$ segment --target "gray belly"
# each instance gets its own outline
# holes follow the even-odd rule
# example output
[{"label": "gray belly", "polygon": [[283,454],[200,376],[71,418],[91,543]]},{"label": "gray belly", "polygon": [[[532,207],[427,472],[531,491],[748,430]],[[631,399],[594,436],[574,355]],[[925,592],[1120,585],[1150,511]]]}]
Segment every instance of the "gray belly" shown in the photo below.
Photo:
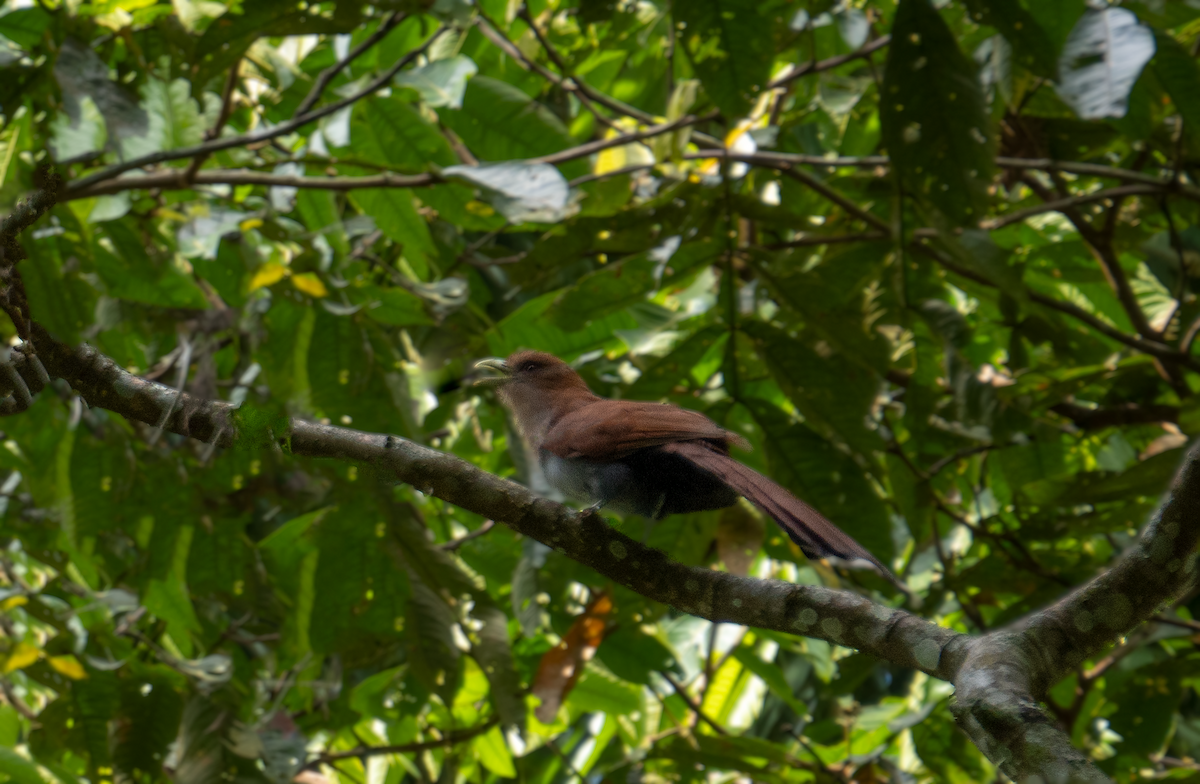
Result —
[{"label": "gray belly", "polygon": [[562,458],[543,450],[538,457],[547,482],[573,501],[584,505],[603,504],[604,509],[623,516],[638,515],[657,520],[667,515],[724,508],[736,502],[738,495],[721,480],[682,457],[650,447],[615,462],[598,462],[586,460]]},{"label": "gray belly", "polygon": [[630,466],[622,462],[602,463],[579,459],[563,458],[543,450],[540,455],[541,467],[548,482],[571,500],[586,505],[603,503],[606,510],[622,515],[639,515],[653,517],[657,510],[654,501],[645,497],[645,492]]}]

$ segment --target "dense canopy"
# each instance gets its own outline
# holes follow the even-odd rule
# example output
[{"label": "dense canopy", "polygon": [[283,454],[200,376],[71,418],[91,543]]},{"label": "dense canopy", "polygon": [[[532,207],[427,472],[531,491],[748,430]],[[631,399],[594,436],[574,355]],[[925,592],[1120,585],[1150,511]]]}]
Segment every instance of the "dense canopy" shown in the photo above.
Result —
[{"label": "dense canopy", "polygon": [[[1128,780],[1200,776],[1200,605],[1190,587],[1200,516],[1200,471],[1185,470],[1158,517],[1154,513],[1200,424],[1200,4],[1193,0],[479,0],[6,0],[0,7],[0,226],[0,393],[0,735],[0,782],[648,782],[982,782],[999,775]],[[737,457],[814,505],[901,576],[906,594],[875,574],[812,561],[749,505],[650,521],[575,514],[488,473],[552,494],[493,392],[474,385],[473,361],[528,347],[567,359],[598,394],[698,409],[754,446]]]}]

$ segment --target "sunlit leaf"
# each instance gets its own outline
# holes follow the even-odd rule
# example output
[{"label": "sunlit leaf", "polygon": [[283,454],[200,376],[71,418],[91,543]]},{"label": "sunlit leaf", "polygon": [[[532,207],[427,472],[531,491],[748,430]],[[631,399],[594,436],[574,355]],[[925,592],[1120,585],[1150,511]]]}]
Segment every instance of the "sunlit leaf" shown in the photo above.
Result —
[{"label": "sunlit leaf", "polygon": [[1082,119],[1093,119],[1125,116],[1130,93],[1142,69],[1155,54],[1155,37],[1151,30],[1140,24],[1134,13],[1122,8],[1088,9],[1071,31],[1060,57],[1057,91]]},{"label": "sunlit leaf", "polygon": [[[319,277],[314,273],[302,273],[291,276],[291,281],[294,287],[308,295],[318,298],[328,296],[328,290]],[[254,286],[264,271],[260,270],[252,281],[252,288],[262,287],[260,286]],[[269,283],[260,285],[271,285]]]},{"label": "sunlit leaf", "polygon": [[24,642],[19,642],[12,649],[4,660],[3,671],[9,673],[23,668],[37,661],[41,656],[41,650],[34,645]]}]

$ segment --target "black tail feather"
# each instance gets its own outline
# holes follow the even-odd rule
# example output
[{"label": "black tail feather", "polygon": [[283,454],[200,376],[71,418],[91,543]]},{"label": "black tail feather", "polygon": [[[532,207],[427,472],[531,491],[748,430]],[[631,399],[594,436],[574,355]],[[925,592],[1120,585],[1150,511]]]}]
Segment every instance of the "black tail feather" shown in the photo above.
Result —
[{"label": "black tail feather", "polygon": [[773,481],[702,441],[685,441],[663,445],[661,449],[684,457],[714,476],[755,505],[779,525],[809,558],[835,558],[850,562],[857,560],[869,562],[885,577],[904,590],[908,589],[874,555],[813,508]]}]

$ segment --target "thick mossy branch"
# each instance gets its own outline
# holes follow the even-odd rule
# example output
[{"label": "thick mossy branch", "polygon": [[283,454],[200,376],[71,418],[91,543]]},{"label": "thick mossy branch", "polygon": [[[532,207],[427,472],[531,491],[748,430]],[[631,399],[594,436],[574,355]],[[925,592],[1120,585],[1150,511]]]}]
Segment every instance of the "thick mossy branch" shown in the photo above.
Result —
[{"label": "thick mossy branch", "polygon": [[[851,647],[956,684],[955,712],[960,725],[985,754],[1015,781],[1036,775],[1049,782],[1088,782],[1108,780],[1039,706],[1047,686],[1145,619],[1192,584],[1195,575],[1193,553],[1200,530],[1200,457],[1192,450],[1169,495],[1136,546],[1117,566],[1051,607],[1033,614],[1014,626],[977,637],[963,635],[848,591],[741,577],[678,563],[609,527],[596,513],[580,512],[538,496],[525,487],[482,470],[461,458],[400,438],[292,419],[284,439],[295,455],[345,460],[369,466],[384,479],[408,483],[422,492],[503,523],[647,597],[703,618],[804,635]],[[176,390],[129,374],[91,347],[70,348],[35,325],[37,348],[53,375],[64,377],[89,403],[155,425],[176,399]],[[240,442],[233,405],[183,396],[165,429],[231,448]]]}]

